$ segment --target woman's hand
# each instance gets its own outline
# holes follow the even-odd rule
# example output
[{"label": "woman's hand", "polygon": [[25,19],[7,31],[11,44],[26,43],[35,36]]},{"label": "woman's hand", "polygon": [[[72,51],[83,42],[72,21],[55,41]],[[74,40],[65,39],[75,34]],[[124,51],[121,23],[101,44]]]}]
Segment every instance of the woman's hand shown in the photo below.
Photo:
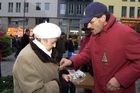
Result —
[{"label": "woman's hand", "polygon": [[63,74],[62,77],[64,79],[68,82],[68,81],[72,81],[72,77],[68,74]]}]

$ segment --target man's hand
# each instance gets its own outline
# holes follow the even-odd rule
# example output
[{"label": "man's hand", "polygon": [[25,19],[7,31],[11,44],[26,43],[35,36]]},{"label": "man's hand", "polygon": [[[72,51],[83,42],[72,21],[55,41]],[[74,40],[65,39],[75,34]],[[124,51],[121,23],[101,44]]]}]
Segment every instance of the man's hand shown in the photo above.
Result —
[{"label": "man's hand", "polygon": [[106,86],[108,90],[113,91],[120,89],[120,84],[116,78],[114,77],[110,79]]},{"label": "man's hand", "polygon": [[62,58],[60,62],[60,67],[58,68],[62,69],[66,67],[66,66],[70,66],[72,63],[72,61],[65,58]]}]

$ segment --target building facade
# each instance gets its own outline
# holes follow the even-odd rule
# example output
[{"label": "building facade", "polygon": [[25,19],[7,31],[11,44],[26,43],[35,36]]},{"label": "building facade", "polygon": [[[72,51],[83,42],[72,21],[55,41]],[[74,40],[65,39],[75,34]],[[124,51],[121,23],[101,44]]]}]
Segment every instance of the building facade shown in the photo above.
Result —
[{"label": "building facade", "polygon": [[59,1],[58,4],[58,18],[60,19],[59,24],[60,27],[62,28],[63,32],[68,33],[67,35],[75,33],[73,34],[81,34],[79,33],[80,29],[79,26],[80,28],[79,20],[80,22],[80,20],[83,16],[85,7],[91,2],[93,2],[93,0],[57,0]]},{"label": "building facade", "polygon": [[94,2],[99,1],[97,2],[101,2],[108,6],[109,11],[118,18],[117,19],[117,20],[133,28],[137,31],[140,32],[140,0],[94,0]]},{"label": "building facade", "polygon": [[45,21],[52,22],[58,24],[58,21],[56,20],[57,16],[57,10],[58,0],[0,0],[0,19],[1,27],[1,31],[5,31],[5,33],[8,29],[8,27],[19,27],[23,28],[23,30],[27,28],[32,28],[37,24],[41,23]]},{"label": "building facade", "polygon": [[[87,4],[93,1],[94,0],[1,0],[0,3],[0,30],[6,32],[6,31],[10,32],[11,30],[7,29],[10,27],[15,28],[19,31],[21,35],[23,31],[24,33],[24,29],[28,28],[32,28],[37,24],[44,22],[44,21],[51,22],[58,24],[61,27],[62,31],[69,34],[70,32],[77,33],[79,29],[80,23],[79,25],[79,20],[82,18],[84,10]],[[13,33],[16,34],[17,34],[17,32]]]},{"label": "building facade", "polygon": [[58,24],[61,28],[63,32],[68,33],[68,35],[72,33],[81,33],[80,30],[80,26],[79,22],[83,15],[85,7],[91,2],[97,2],[95,1],[101,2],[107,5],[110,12],[117,17],[117,20],[120,21],[125,24],[130,26],[140,32],[140,5],[140,0],[0,0],[0,30],[5,32],[7,31],[9,27],[15,27],[15,28],[19,27],[23,29],[23,30],[27,28],[32,28],[37,24],[44,22],[44,21],[51,22]]}]

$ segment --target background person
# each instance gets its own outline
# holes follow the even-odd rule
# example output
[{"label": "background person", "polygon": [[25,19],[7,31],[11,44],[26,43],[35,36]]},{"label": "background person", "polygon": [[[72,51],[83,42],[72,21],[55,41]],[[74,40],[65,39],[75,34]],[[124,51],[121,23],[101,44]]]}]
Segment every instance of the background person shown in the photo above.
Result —
[{"label": "background person", "polygon": [[22,38],[21,39],[21,49],[23,49],[30,41],[30,30],[28,29],[26,29],[24,34]]},{"label": "background person", "polygon": [[69,36],[69,38],[66,42],[66,46],[65,44],[67,52],[67,58],[69,58],[74,55],[75,50],[74,45],[74,43],[72,39],[72,36]]},{"label": "background person", "polygon": [[58,51],[58,55],[57,60],[58,58],[57,62],[59,63],[62,58],[64,53],[65,53],[66,49],[65,47],[66,41],[65,33],[63,32],[62,31],[60,38],[58,38],[56,45],[56,50]]},{"label": "background person", "polygon": [[[69,72],[66,70],[62,70],[62,72],[61,70],[59,74],[60,74],[61,91],[61,93],[75,93],[76,92],[76,88],[74,84],[72,84],[74,83],[68,80],[66,80],[67,76],[68,74],[69,76]],[[65,34],[66,33],[62,32],[56,43],[57,58],[56,58],[58,65],[59,63],[62,58],[64,53],[65,53],[66,49],[66,39]]]},{"label": "background person", "polygon": [[60,63],[60,67],[61,69],[65,67],[66,66],[73,66],[77,67],[87,63],[89,61],[87,60],[92,60],[92,64],[94,73],[94,85],[93,93],[135,93],[135,81],[140,78],[140,35],[135,31],[129,27],[120,23],[116,21],[116,19],[112,14],[108,13],[107,6],[99,2],[92,2],[86,7],[85,11],[85,15],[81,21],[79,23],[86,24],[88,29],[92,32],[92,35],[88,44],[81,53],[71,57],[70,60],[63,58]]}]

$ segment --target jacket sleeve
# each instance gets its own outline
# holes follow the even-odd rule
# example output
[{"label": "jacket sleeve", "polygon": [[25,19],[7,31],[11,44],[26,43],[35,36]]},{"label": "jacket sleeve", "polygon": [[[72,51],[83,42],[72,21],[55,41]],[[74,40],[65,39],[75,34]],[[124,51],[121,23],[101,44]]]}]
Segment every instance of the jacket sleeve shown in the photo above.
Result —
[{"label": "jacket sleeve", "polygon": [[28,60],[21,61],[23,60],[21,57],[19,62],[19,60],[17,60],[16,65],[16,67],[14,67],[13,72],[13,77],[14,77],[17,82],[18,80],[18,85],[22,91],[24,93],[59,93],[59,85],[56,79],[53,79],[47,82],[44,82],[44,79],[43,81],[39,72],[38,74],[38,70],[37,72],[35,68],[32,64],[29,63],[31,62],[27,62]]},{"label": "jacket sleeve", "polygon": [[133,31],[129,32],[126,36],[127,36],[127,40],[126,43],[127,41],[125,53],[126,58],[125,59],[127,63],[127,64],[122,70],[121,68],[119,72],[115,74],[115,76],[119,82],[120,82],[122,86],[126,88],[130,86],[132,84],[134,84],[137,79],[140,78],[140,34],[138,34]]},{"label": "jacket sleeve", "polygon": [[75,55],[70,58],[70,59],[73,63],[74,68],[77,68],[84,64],[88,63],[91,59],[91,56],[89,50],[90,52],[90,48],[89,48],[91,43],[89,42],[86,46],[80,53]]}]

